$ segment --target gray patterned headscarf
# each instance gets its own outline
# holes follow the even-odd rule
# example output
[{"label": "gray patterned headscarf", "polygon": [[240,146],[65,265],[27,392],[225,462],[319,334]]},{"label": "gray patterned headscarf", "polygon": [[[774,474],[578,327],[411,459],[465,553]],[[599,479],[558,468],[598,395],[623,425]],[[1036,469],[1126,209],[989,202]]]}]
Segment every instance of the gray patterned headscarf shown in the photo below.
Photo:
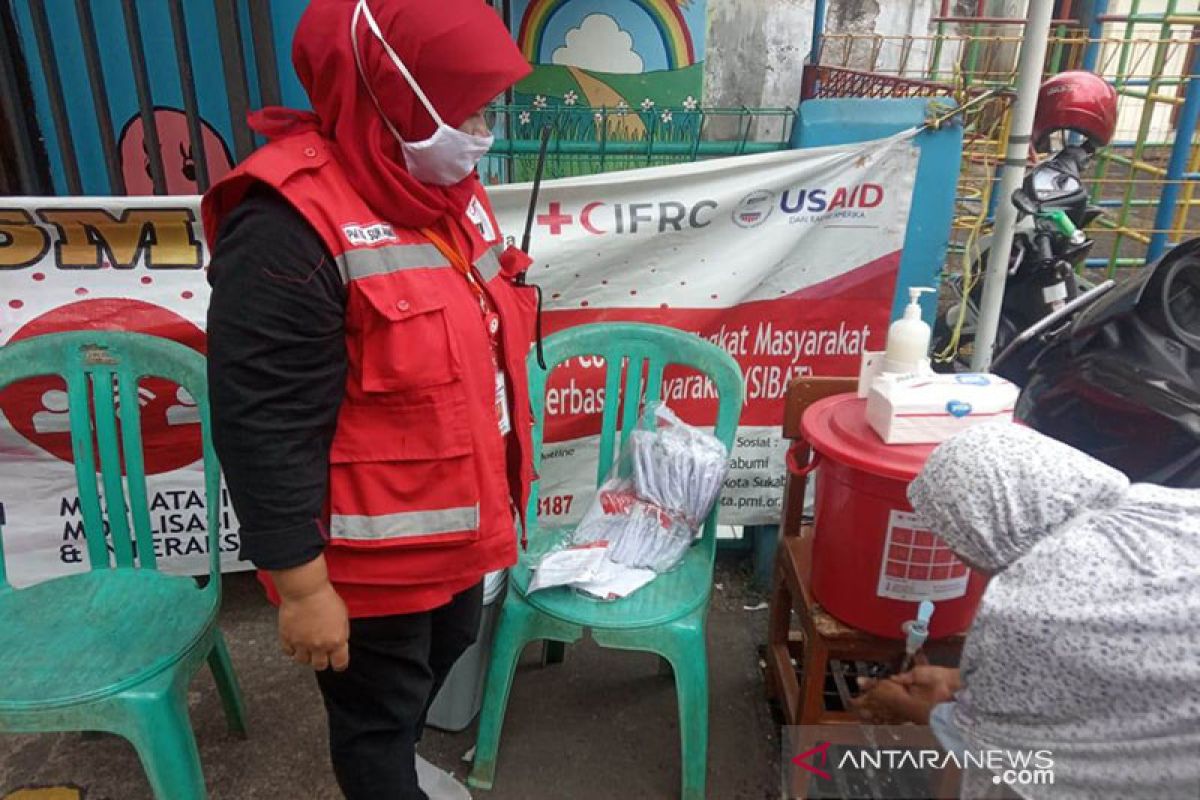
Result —
[{"label": "gray patterned headscarf", "polygon": [[1120,473],[1072,448],[1015,424],[993,424],[973,428],[938,447],[908,493],[916,512],[967,562],[994,573],[968,635],[962,659],[962,689],[956,698],[955,723],[972,747],[1015,750],[1046,748],[1054,753],[1054,786],[1019,787],[1027,798],[1200,798],[1200,491],[1131,484]]}]

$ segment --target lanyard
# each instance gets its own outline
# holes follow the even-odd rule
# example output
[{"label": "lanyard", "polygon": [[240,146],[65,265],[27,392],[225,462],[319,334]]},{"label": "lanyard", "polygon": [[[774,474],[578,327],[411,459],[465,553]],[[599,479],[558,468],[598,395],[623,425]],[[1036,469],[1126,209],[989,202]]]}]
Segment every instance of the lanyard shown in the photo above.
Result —
[{"label": "lanyard", "polygon": [[458,271],[463,274],[476,297],[478,301],[491,344],[493,360],[497,362],[499,320],[499,316],[491,307],[489,298],[477,279],[471,266],[461,253],[441,236],[428,228],[424,228],[420,231]]}]

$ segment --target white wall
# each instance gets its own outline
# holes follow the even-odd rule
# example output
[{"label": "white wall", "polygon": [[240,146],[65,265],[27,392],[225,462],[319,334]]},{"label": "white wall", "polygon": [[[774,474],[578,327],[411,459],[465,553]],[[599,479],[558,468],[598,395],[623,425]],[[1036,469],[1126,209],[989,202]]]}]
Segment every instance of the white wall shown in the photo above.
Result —
[{"label": "white wall", "polygon": [[[708,0],[708,27],[704,105],[711,107],[794,107],[799,102],[802,67],[811,46],[814,0]],[[929,20],[939,4],[936,0],[830,0],[827,7],[826,33],[850,32],[891,37],[928,34]],[[886,69],[896,70],[900,56],[900,48],[892,44],[881,51],[879,62]],[[758,124],[752,138],[766,139],[779,137],[779,122],[765,121]],[[923,65],[927,55],[914,49],[909,61]],[[722,135],[737,135],[732,125]]]}]

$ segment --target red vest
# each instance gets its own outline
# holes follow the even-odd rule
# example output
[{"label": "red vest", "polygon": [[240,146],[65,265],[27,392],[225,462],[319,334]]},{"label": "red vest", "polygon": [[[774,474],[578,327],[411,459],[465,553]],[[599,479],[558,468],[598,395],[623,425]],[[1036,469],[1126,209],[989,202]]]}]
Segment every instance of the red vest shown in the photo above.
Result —
[{"label": "red vest", "polygon": [[342,172],[327,141],[314,132],[275,141],[261,149],[209,192],[202,205],[206,237],[213,244],[220,221],[256,180],[272,186],[306,218],[335,259],[347,285],[346,327],[348,374],[330,457],[327,564],[333,582],[395,587],[457,583],[512,564],[516,559],[514,517],[525,508],[532,474],[530,409],[525,361],[532,340],[536,310],[535,289],[515,282],[530,260],[515,248],[505,248],[485,193],[480,189],[462,222],[471,235],[471,252],[461,252],[500,319],[498,361],[506,380],[512,435],[501,435],[496,404],[496,361],[477,295],[460,269],[422,232],[393,228],[373,213]]}]

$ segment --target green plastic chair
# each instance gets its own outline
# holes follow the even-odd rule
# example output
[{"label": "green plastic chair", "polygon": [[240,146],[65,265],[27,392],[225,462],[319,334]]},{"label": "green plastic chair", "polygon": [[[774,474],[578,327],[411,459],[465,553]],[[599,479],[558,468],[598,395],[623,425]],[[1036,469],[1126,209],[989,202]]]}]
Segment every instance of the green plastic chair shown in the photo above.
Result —
[{"label": "green plastic chair", "polygon": [[[123,332],[71,332],[37,337],[0,347],[0,389],[27,378],[56,375],[67,381],[71,440],[90,571],[50,580],[18,591],[8,583],[0,540],[0,732],[104,731],[125,737],[136,747],[158,800],[201,800],[207,796],[197,749],[188,714],[187,686],[205,659],[213,671],[231,730],[245,734],[244,708],[230,658],[217,624],[220,590],[218,523],[220,473],[211,443],[205,357],[188,347],[166,339]],[[157,572],[149,514],[139,415],[138,379],[148,376],[167,378],[187,390],[198,404],[202,429],[210,578],[202,589],[193,578]],[[98,452],[100,483],[94,470]]]},{"label": "green plastic chair", "polygon": [[[493,785],[501,729],[514,674],[522,650],[531,641],[544,640],[550,650],[578,640],[586,628],[602,647],[657,652],[673,669],[680,713],[683,798],[703,798],[705,791],[708,725],[708,688],[705,625],[712,584],[717,509],[707,518],[701,538],[688,552],[682,564],[624,599],[608,602],[592,600],[564,586],[527,594],[532,567],[559,537],[535,534],[538,488],[535,483],[529,505],[529,549],[510,572],[507,595],[502,606],[490,658],[470,785],[485,790]],[[547,338],[543,350],[549,370],[577,356],[600,356],[606,361],[606,388],[596,486],[606,480],[618,449],[617,429],[620,422],[621,440],[636,427],[640,411],[637,401],[619,405],[624,364],[624,398],[640,398],[644,389],[646,404],[659,401],[664,367],[670,364],[686,365],[710,377],[720,395],[716,436],[731,449],[743,402],[743,382],[739,366],[725,351],[693,335],[660,326],[622,323],[579,326]],[[547,371],[540,369],[531,355],[529,367],[533,411],[535,465],[540,467]]]}]

